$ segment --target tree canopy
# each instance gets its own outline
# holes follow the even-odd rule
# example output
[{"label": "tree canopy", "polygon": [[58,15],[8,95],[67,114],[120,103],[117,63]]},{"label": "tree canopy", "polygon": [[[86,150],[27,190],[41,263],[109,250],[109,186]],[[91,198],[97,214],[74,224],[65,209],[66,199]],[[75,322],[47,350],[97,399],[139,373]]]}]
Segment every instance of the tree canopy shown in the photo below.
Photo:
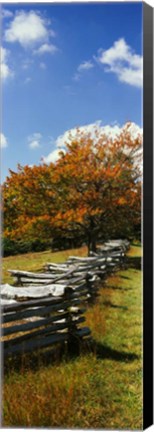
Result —
[{"label": "tree canopy", "polygon": [[142,137],[139,135],[133,138],[130,132],[129,124],[127,124],[120,134],[115,139],[100,133],[96,130],[93,137],[79,130],[74,138],[70,136],[69,143],[65,143],[65,153],[61,152],[60,157],[55,163],[45,164],[31,167],[27,166],[22,167],[19,165],[16,173],[10,170],[10,174],[3,186],[4,218],[4,236],[11,239],[22,240],[54,238],[56,236],[81,236],[87,244],[89,250],[95,250],[98,238],[104,239],[115,236],[130,236],[134,231],[135,227],[139,226],[141,222],[141,163]]}]

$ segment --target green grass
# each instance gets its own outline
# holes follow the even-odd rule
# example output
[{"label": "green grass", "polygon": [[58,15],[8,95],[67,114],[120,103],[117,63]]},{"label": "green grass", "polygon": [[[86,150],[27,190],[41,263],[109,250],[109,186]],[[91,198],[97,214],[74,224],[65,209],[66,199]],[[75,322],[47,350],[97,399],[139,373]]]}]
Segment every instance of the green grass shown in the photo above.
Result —
[{"label": "green grass", "polygon": [[37,272],[42,271],[43,267],[46,263],[47,262],[60,263],[65,262],[70,255],[82,256],[86,256],[87,254],[87,250],[86,246],[81,248],[68,250],[57,252],[46,251],[34,253],[28,253],[20,255],[11,256],[3,258],[2,263],[2,277],[3,283],[10,283],[10,285],[13,281],[12,277],[11,277],[7,271],[9,269],[22,270],[29,271],[33,271]]},{"label": "green grass", "polygon": [[[100,295],[96,304],[88,308],[86,314],[86,322],[92,330],[92,337],[95,342],[93,346],[89,345],[87,350],[79,356],[73,359],[66,356],[61,360],[47,366],[41,365],[35,370],[22,367],[17,372],[11,368],[4,376],[3,393],[3,426],[32,427],[40,427],[104,429],[142,429],[142,332],[141,323],[142,319],[141,312],[142,294],[141,283],[141,271],[134,267],[120,271],[107,279],[100,289]],[[141,256],[141,248],[134,244],[129,253],[130,257],[137,257]],[[39,260],[38,269],[40,264]]]}]

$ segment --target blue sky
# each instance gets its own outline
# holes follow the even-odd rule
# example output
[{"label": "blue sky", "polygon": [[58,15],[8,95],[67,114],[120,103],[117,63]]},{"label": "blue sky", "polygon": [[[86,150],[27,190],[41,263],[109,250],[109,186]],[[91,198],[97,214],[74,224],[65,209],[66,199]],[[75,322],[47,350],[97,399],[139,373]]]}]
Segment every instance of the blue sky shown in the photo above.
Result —
[{"label": "blue sky", "polygon": [[1,58],[2,64],[2,132],[1,140],[2,150],[2,181],[8,173],[8,168],[15,170],[18,162],[22,165],[29,164],[39,164],[42,156],[47,160],[49,155],[51,160],[56,151],[60,136],[67,131],[79,126],[92,125],[100,120],[102,125],[123,124],[130,120],[142,127],[142,3],[129,3],[49,4],[30,3],[32,4],[3,4],[3,45]]}]

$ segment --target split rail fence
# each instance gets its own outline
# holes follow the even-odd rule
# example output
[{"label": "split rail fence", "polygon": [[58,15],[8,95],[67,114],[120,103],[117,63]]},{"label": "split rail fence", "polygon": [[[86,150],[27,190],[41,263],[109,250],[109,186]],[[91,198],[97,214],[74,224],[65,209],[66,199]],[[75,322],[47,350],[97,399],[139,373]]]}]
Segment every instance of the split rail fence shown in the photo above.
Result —
[{"label": "split rail fence", "polygon": [[44,273],[36,273],[14,270],[9,270],[11,274],[17,282],[17,287],[6,284],[1,286],[1,307],[2,311],[1,336],[2,351],[6,357],[49,347],[58,343],[76,344],[84,338],[87,338],[90,334],[90,328],[81,326],[85,320],[84,314],[85,310],[84,305],[89,303],[93,303],[97,297],[99,287],[96,281],[102,278],[115,269],[119,268],[124,262],[126,252],[129,247],[129,242],[125,240],[111,241],[98,249],[98,253],[90,257],[78,257],[72,256],[63,264],[46,263]]}]

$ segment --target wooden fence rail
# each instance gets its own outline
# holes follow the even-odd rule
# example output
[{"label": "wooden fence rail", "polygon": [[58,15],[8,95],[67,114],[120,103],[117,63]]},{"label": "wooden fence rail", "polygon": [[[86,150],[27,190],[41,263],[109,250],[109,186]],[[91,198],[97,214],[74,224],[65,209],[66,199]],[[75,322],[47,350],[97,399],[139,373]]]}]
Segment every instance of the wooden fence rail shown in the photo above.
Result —
[{"label": "wooden fence rail", "polygon": [[78,343],[90,334],[90,331],[88,327],[79,327],[85,321],[85,317],[83,316],[84,310],[81,306],[87,294],[86,285],[83,290],[75,292],[72,288],[66,287],[63,296],[52,298],[51,297],[28,301],[23,301],[20,303],[3,306],[2,311],[2,334],[1,348],[5,357],[24,353],[39,349],[45,348],[55,344],[67,341],[69,344],[73,342]]},{"label": "wooden fence rail", "polygon": [[82,261],[80,257],[70,257],[67,262],[67,267],[62,267],[59,264],[59,273],[56,267],[53,266],[53,263],[48,263],[44,265],[48,272],[40,273],[29,272],[18,270],[8,270],[15,279],[16,283],[20,286],[24,286],[28,284],[39,285],[37,284],[44,285],[60,282],[60,283],[71,280],[73,284],[73,278],[80,276],[81,273],[84,276],[89,272],[94,275],[102,277],[111,270],[112,270],[122,263],[125,255],[124,252],[112,252],[109,254],[102,254],[90,259],[85,258]]},{"label": "wooden fence rail", "polygon": [[67,343],[69,347],[79,344],[81,340],[90,334],[89,328],[79,326],[85,321],[83,304],[95,302],[98,295],[98,288],[95,283],[96,279],[101,278],[122,264],[125,258],[125,253],[129,246],[129,242],[121,240],[109,242],[97,251],[97,253],[90,257],[71,257],[63,264],[47,263],[45,268],[47,272],[41,273],[37,273],[14,270],[8,270],[17,281],[19,286],[15,287],[7,284],[2,286],[1,293],[2,300],[11,299],[14,303],[2,306],[2,338],[1,345],[5,356],[10,356],[48,347],[60,343]]}]

